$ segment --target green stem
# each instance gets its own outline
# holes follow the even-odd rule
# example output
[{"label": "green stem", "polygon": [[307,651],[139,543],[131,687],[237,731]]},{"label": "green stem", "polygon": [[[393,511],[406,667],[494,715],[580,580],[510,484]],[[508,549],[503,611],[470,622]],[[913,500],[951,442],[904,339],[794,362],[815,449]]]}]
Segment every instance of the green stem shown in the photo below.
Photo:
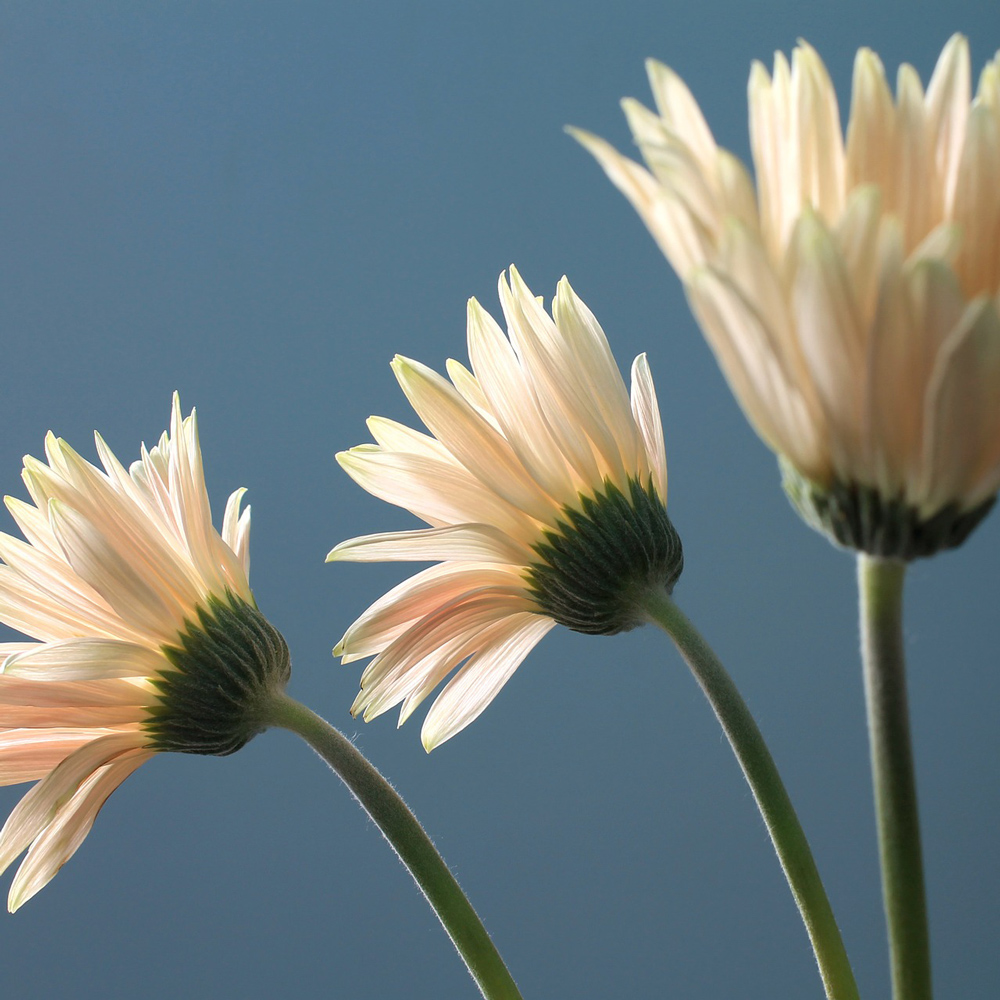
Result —
[{"label": "green stem", "polygon": [[920,837],[916,785],[909,727],[902,629],[902,602],[906,563],[860,555],[858,563],[862,651],[872,770],[882,876],[883,894],[888,932],[894,1000],[928,1000],[932,997],[929,940]]},{"label": "green stem", "polygon": [[647,596],[642,605],[650,618],[671,637],[688,665],[719,720],[748,782],[769,833],[812,944],[827,997],[831,1000],[858,1000],[858,991],[840,933],[806,838],[775,764],[753,717],[723,665],[691,622],[667,594],[658,591]]},{"label": "green stem", "polygon": [[289,730],[302,737],[345,783],[382,832],[416,882],[452,940],[486,1000],[521,1000],[521,995],[478,916],[425,831],[401,798],[386,780],[346,737],[308,708],[282,693],[276,696],[269,706],[266,722]]}]

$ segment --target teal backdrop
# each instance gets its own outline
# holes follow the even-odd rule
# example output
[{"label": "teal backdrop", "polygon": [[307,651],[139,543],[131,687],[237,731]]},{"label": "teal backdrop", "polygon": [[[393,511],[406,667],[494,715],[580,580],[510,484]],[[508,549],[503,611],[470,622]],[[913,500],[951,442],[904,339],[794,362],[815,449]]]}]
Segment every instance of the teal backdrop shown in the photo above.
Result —
[{"label": "teal backdrop", "polygon": [[[11,0],[0,7],[0,491],[24,497],[19,464],[51,428],[92,459],[95,427],[124,461],[163,430],[173,389],[199,414],[207,474],[218,521],[228,492],[244,484],[253,510],[251,581],[263,611],[285,633],[293,654],[292,693],[340,726],[389,777],[422,819],[488,925],[529,1000],[682,997],[759,999],[822,997],[807,940],[748,790],[699,691],[666,638],[650,629],[605,639],[552,631],[477,723],[429,756],[419,746],[419,716],[397,731],[392,713],[366,726],[348,715],[362,666],[339,666],[330,649],[358,612],[412,570],[404,565],[324,565],[325,552],[346,536],[412,526],[413,518],[366,495],[336,467],[334,452],[366,440],[369,413],[411,419],[387,364],[397,351],[442,369],[447,356],[465,359],[465,300],[473,294],[497,315],[496,276],[512,262],[547,300],[564,272],[604,325],[621,367],[648,351],[665,419],[671,515],[685,543],[686,569],[675,594],[727,663],[764,729],[813,844],[866,998],[886,997],[888,987],[856,632],[853,560],[799,523],[780,491],[775,459],[749,429],[688,312],[681,287],[632,210],[562,127],[574,123],[629,147],[619,98],[649,99],[642,61],[652,55],[677,68],[695,93],[720,143],[747,157],[746,84],[750,65],[807,38],[824,56],[846,110],[855,49],[873,46],[890,71],[910,60],[925,81],[951,32],[969,35],[976,75],[1000,44],[1000,15],[994,0],[816,4],[769,2],[295,2],[59,3]],[[229,759],[165,755],[146,765],[113,796],[78,855],[16,916],[0,915],[0,991],[19,1000],[318,997],[426,1000],[475,996],[466,972],[405,871],[338,781],[292,736],[272,731]],[[938,994],[987,999],[1000,989],[1000,704],[1000,519],[995,513],[962,550],[914,566],[908,582],[906,631]],[[24,792],[0,789],[3,816]]]}]

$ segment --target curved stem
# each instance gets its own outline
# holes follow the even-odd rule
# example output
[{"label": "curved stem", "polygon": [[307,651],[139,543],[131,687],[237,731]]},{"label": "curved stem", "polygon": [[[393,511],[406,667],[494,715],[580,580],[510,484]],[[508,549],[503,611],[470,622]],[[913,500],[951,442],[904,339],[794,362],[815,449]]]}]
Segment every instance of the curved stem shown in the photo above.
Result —
[{"label": "curved stem", "polygon": [[275,696],[268,708],[266,722],[289,730],[301,736],[345,783],[382,832],[416,882],[447,932],[486,1000],[521,1000],[521,995],[479,918],[427,834],[401,798],[387,781],[347,738],[310,709],[283,693]]},{"label": "curved stem", "polygon": [[930,1000],[932,994],[929,939],[920,838],[916,785],[909,727],[902,629],[902,604],[905,563],[860,554],[858,566],[863,667],[884,901],[888,931],[894,1000]]},{"label": "curved stem", "polygon": [[858,991],[840,933],[806,838],[775,764],[753,717],[723,665],[691,622],[667,594],[658,591],[647,596],[642,605],[650,619],[664,629],[674,641],[718,718],[748,782],[769,833],[812,944],[827,997],[831,1000],[858,1000]]}]

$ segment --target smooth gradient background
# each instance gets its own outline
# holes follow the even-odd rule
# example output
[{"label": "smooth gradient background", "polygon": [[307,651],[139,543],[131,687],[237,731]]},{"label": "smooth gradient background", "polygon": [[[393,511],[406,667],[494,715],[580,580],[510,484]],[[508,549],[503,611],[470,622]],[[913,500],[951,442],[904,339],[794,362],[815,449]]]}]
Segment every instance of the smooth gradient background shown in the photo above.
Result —
[{"label": "smooth gradient background", "polygon": [[[325,552],[348,535],[413,526],[413,518],[366,495],[335,466],[334,452],[366,440],[370,412],[411,420],[387,363],[398,351],[442,369],[447,356],[465,359],[464,302],[472,294],[497,314],[496,277],[512,260],[546,300],[564,272],[604,325],[621,366],[648,350],[667,432],[671,514],[684,540],[687,567],[675,594],[728,664],[765,731],[810,836],[866,997],[886,997],[888,986],[856,636],[853,560],[799,523],[780,491],[775,460],[749,429],[688,313],[679,284],[629,206],[561,127],[573,122],[628,148],[619,97],[649,98],[642,59],[655,55],[684,75],[721,143],[747,157],[745,89],[750,63],[808,38],[826,60],[846,111],[854,50],[869,44],[894,71],[910,60],[926,82],[945,40],[956,29],[970,36],[976,75],[1000,42],[1000,18],[993,0],[928,3],[653,2],[57,3],[12,1],[0,6],[0,491],[24,497],[19,464],[51,428],[92,459],[95,427],[126,462],[164,429],[173,389],[199,411],[207,474],[218,520],[228,492],[245,484],[253,507],[252,582],[261,608],[288,638],[294,662],[291,692],[340,726],[393,781],[430,831],[488,926],[529,1000],[668,997],[760,999],[822,997],[807,940],[748,790],[710,712],[668,639],[651,628],[606,640],[556,630],[535,650],[480,721],[428,757],[419,744],[419,716],[397,731],[392,713],[366,726],[348,715],[362,665],[339,666],[329,651],[353,617],[413,567],[324,565]],[[51,885],[14,916],[0,915],[0,991],[19,998],[465,998],[476,991],[432,914],[369,820],[302,742],[272,731],[227,760],[165,754],[144,767],[113,796],[83,847]],[[961,551],[915,565],[908,580],[907,634],[938,995],[986,999],[1000,992],[998,569],[1000,519],[995,513]],[[4,816],[25,788],[0,790]]]}]

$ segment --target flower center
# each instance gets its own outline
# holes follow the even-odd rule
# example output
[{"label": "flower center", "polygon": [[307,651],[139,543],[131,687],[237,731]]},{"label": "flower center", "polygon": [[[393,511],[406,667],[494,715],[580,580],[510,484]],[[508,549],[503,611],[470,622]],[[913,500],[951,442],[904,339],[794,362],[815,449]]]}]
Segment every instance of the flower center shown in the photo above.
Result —
[{"label": "flower center", "polygon": [[782,483],[789,500],[806,522],[838,545],[880,557],[908,561],[961,545],[991,510],[996,500],[993,496],[972,509],[963,510],[955,503],[948,504],[928,518],[922,516],[916,508],[901,498],[885,498],[873,487],[835,482],[826,489],[805,478],[786,461],[781,459]]},{"label": "flower center", "polygon": [[254,606],[228,592],[225,599],[211,598],[207,608],[198,608],[198,622],[190,622],[176,644],[161,648],[173,669],[165,669],[153,682],[159,689],[159,703],[151,707],[145,725],[156,750],[218,755],[232,754],[265,728],[262,712],[270,698],[285,687],[290,675],[290,656],[285,640]]},{"label": "flower center", "polygon": [[580,496],[580,508],[565,506],[555,529],[544,531],[543,539],[533,546],[539,558],[528,567],[527,583],[542,613],[578,632],[608,635],[633,628],[645,620],[638,604],[644,592],[662,588],[670,593],[683,568],[682,544],[651,481],[645,487],[630,477],[626,494],[607,479],[602,490],[591,496]]}]

